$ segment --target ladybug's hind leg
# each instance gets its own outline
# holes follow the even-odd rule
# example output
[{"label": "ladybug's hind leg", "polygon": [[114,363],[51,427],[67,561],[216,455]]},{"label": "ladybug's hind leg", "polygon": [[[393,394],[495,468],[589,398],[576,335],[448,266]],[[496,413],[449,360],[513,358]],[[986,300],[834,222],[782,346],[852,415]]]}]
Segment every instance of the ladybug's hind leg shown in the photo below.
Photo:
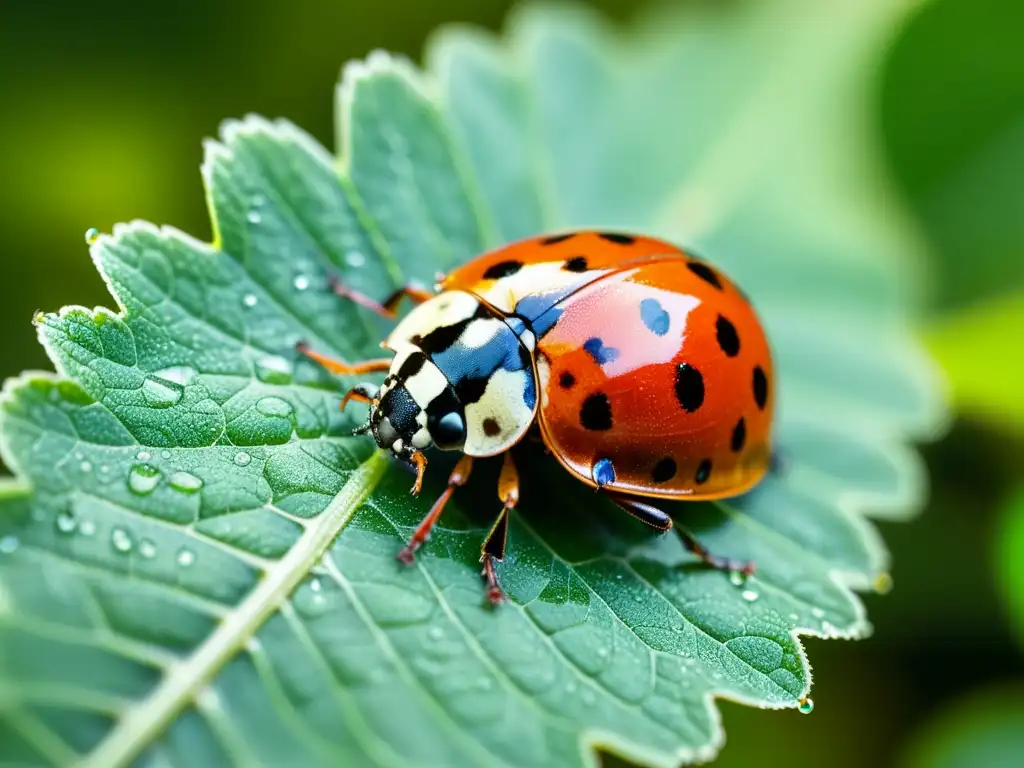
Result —
[{"label": "ladybug's hind leg", "polygon": [[[730,572],[740,572],[748,575],[754,572],[755,566],[753,562],[747,562],[721,557],[710,552],[704,547],[688,532],[676,526],[679,536],[686,549],[695,555],[704,563],[713,568]],[[628,496],[613,494],[607,494],[619,507],[644,523],[660,531],[666,531],[673,527],[673,520],[664,512],[651,505]]]},{"label": "ladybug's hind leg", "polygon": [[503,507],[484,542],[481,551],[481,561],[483,565],[483,575],[487,582],[487,597],[495,606],[503,600],[504,595],[497,578],[495,562],[503,560],[506,548],[509,517],[519,500],[519,477],[510,452],[505,452],[502,470],[499,477],[498,490],[499,497],[503,503]]}]

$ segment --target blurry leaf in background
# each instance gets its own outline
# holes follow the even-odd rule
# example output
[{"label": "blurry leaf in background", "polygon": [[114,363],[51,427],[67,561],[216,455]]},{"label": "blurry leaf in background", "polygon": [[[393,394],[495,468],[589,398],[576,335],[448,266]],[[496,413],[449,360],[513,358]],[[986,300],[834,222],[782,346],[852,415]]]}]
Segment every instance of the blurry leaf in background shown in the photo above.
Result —
[{"label": "blurry leaf in background", "polygon": [[1006,613],[1024,652],[1024,486],[1021,486],[1011,497],[1005,505],[995,536],[995,552],[997,591],[1004,597]]},{"label": "blurry leaf in background", "polygon": [[[41,333],[66,380],[28,375],[10,386],[3,414],[8,456],[32,485],[1,498],[3,699],[0,746],[6,758],[58,761],[89,750],[102,766],[132,756],[197,764],[259,759],[313,763],[586,765],[580,745],[599,745],[657,766],[711,755],[722,739],[713,694],[765,707],[795,707],[810,683],[799,635],[862,637],[869,627],[854,589],[867,590],[889,562],[871,517],[902,521],[915,512],[924,490],[919,458],[905,444],[939,429],[945,408],[933,369],[910,332],[908,306],[920,248],[873,157],[864,86],[905,6],[888,0],[808,7],[802,0],[778,0],[689,17],[671,8],[649,18],[631,38],[617,38],[597,15],[578,9],[534,9],[517,18],[505,43],[477,32],[448,32],[430,52],[431,79],[385,55],[348,69],[338,99],[341,165],[291,124],[255,119],[228,123],[205,163],[217,247],[138,223],[97,241],[93,253],[125,313],[72,309],[39,318]],[[523,511],[514,517],[502,578],[512,602],[493,612],[482,607],[477,546],[488,524],[473,513],[495,508],[492,485],[461,492],[414,568],[400,569],[393,556],[441,486],[444,473],[433,471],[423,497],[408,497],[409,476],[349,433],[352,417],[333,408],[344,384],[294,356],[295,340],[353,359],[375,352],[376,325],[331,294],[327,278],[340,271],[358,289],[382,296],[403,274],[424,279],[510,237],[586,224],[654,232],[701,248],[748,289],[770,333],[778,361],[779,442],[786,466],[740,500],[672,507],[708,547],[759,563],[746,584],[695,565],[676,538],[642,533],[549,462],[525,461]]]},{"label": "blurry leaf in background", "polygon": [[1016,5],[1002,0],[937,0],[924,4],[893,48],[883,88],[883,117],[891,163],[934,244],[940,267],[936,298],[938,307],[944,309],[974,302],[993,293],[1004,293],[1024,283],[1024,58],[1021,54],[1021,19]]},{"label": "blurry leaf in background", "polygon": [[962,699],[933,717],[911,741],[898,768],[1019,768],[1024,762],[1024,680],[1014,683],[1004,684],[982,689]]},{"label": "blurry leaf in background", "polygon": [[1014,293],[997,295],[967,307],[950,311],[929,326],[925,335],[928,346],[946,373],[956,405],[961,413],[982,420],[989,428],[1024,435],[1024,289]]}]

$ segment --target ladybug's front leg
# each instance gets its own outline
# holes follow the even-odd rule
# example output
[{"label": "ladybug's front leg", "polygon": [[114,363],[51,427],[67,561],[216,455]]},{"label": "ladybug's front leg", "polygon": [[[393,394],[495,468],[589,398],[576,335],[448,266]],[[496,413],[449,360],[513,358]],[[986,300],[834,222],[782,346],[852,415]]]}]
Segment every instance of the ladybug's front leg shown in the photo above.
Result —
[{"label": "ladybug's front leg", "polygon": [[317,363],[331,373],[338,375],[362,375],[371,373],[388,372],[392,362],[392,358],[382,358],[352,363],[336,360],[311,350],[305,342],[298,342],[295,348],[298,353]]},{"label": "ladybug's front leg", "polygon": [[[472,457],[464,454],[457,463],[449,478],[447,488],[434,503],[429,511],[417,527],[406,546],[398,553],[397,558],[404,563],[409,564],[413,562],[415,553],[429,537],[431,530],[439,518],[456,487],[464,485],[468,480],[472,466]],[[417,490],[421,482],[422,472],[417,464],[418,473]]]},{"label": "ladybug's front leg", "polygon": [[[730,572],[740,572],[748,575],[754,572],[755,566],[753,562],[744,562],[715,555],[702,546],[689,532],[677,527],[676,529],[685,548],[694,554],[703,562],[713,568]],[[607,494],[619,507],[646,524],[660,531],[666,531],[673,527],[672,519],[662,510],[628,496],[613,494]]]},{"label": "ladybug's front leg", "polygon": [[483,575],[487,582],[487,596],[491,603],[497,605],[503,600],[504,594],[498,581],[494,562],[503,560],[506,548],[509,517],[519,500],[519,477],[510,452],[505,452],[502,470],[499,477],[498,494],[503,503],[503,507],[484,542],[481,551],[481,561],[483,565]]},{"label": "ladybug's front leg", "polygon": [[330,283],[333,292],[340,297],[347,299],[388,319],[396,319],[398,306],[403,297],[408,297],[416,304],[422,303],[433,297],[432,293],[421,286],[410,283],[399,288],[381,302],[351,288],[337,278],[331,278]]}]

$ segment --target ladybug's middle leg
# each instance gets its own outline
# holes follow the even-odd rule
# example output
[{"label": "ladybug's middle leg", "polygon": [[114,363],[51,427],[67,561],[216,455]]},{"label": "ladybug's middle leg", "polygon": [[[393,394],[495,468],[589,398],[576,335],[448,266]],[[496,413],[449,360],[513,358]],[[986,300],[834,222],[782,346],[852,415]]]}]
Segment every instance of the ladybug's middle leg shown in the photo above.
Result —
[{"label": "ladybug's middle leg", "polygon": [[495,606],[503,600],[504,594],[497,578],[495,562],[503,560],[506,548],[509,517],[519,500],[519,476],[510,452],[505,452],[498,485],[498,495],[503,504],[502,509],[487,536],[482,546],[480,559],[483,564],[483,575],[487,582],[487,597]]},{"label": "ladybug's middle leg", "polygon": [[[628,496],[613,494],[607,494],[609,498],[625,511],[651,527],[661,531],[666,531],[673,527],[673,520],[664,512],[651,505]],[[744,562],[728,558],[721,557],[710,552],[688,532],[678,527],[676,529],[684,546],[704,563],[713,568],[731,572],[753,573],[755,567],[753,562]]]},{"label": "ladybug's middle leg", "polygon": [[[473,457],[464,454],[456,464],[448,480],[448,486],[434,503],[429,511],[417,527],[405,547],[398,553],[397,558],[404,563],[409,564],[413,562],[415,553],[429,537],[431,530],[437,521],[453,493],[455,488],[464,485],[467,481],[471,472]],[[417,490],[421,481],[422,471],[418,472]]]}]

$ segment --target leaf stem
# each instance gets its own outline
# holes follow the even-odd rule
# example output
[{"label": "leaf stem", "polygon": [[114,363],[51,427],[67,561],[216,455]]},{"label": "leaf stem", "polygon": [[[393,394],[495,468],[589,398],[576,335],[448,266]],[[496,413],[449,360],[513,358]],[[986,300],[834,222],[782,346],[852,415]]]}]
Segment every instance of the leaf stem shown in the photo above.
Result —
[{"label": "leaf stem", "polygon": [[162,681],[146,699],[128,712],[93,752],[80,764],[88,768],[108,768],[127,764],[166,729],[176,715],[197,697],[212,678],[255,634],[267,619],[276,612],[348,523],[356,511],[377,485],[387,466],[387,456],[377,451],[353,473],[343,488],[314,523],[309,526],[287,555],[268,571],[265,577],[192,655],[170,667]]}]

